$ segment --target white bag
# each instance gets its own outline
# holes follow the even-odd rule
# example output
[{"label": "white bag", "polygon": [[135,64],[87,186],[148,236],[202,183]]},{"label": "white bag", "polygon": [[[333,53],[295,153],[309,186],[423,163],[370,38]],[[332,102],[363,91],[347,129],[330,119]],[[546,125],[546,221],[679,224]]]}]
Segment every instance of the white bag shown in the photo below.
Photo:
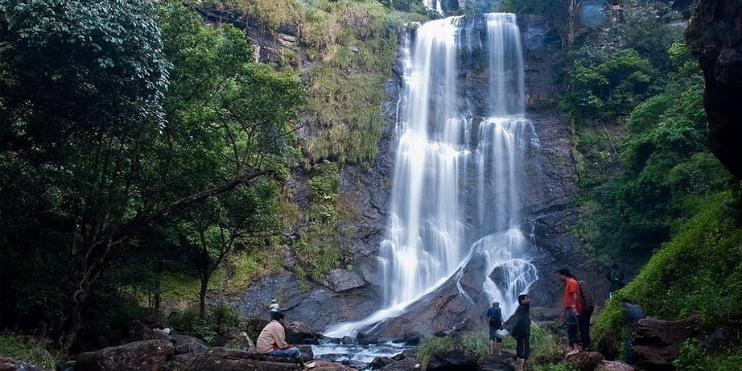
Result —
[{"label": "white bag", "polygon": [[501,338],[503,338],[509,334],[508,330],[504,329],[499,329],[501,330],[496,330],[495,333],[496,337]]}]

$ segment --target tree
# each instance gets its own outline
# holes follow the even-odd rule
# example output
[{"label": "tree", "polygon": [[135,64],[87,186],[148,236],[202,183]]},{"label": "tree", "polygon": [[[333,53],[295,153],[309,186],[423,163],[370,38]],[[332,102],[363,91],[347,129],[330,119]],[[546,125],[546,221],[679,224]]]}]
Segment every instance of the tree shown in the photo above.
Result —
[{"label": "tree", "polygon": [[80,311],[93,282],[99,278],[107,255],[114,246],[125,244],[134,231],[146,220],[143,215],[134,216],[126,206],[137,202],[138,187],[142,174],[138,158],[152,142],[162,124],[161,97],[167,86],[167,62],[161,56],[160,30],[150,16],[153,6],[147,1],[78,1],[44,0],[20,1],[3,0],[0,6],[3,10],[0,56],[2,60],[0,110],[3,164],[3,232],[8,233],[7,243],[20,248],[24,244],[36,246],[32,233],[49,234],[46,246],[38,249],[47,250],[62,260],[61,278],[67,283],[61,294],[68,307],[60,312],[61,349],[66,352],[80,326]]},{"label": "tree", "polygon": [[[250,54],[243,34],[229,27],[221,39],[209,34],[198,46],[209,45],[203,52],[175,44],[164,44],[161,29],[152,17],[154,9],[150,1],[0,0],[0,7],[5,15],[0,22],[0,175],[2,188],[0,253],[11,258],[14,266],[2,272],[3,305],[16,317],[52,325],[64,355],[75,342],[90,293],[106,273],[113,254],[122,255],[138,244],[141,231],[185,208],[264,179],[281,179],[298,154],[293,145],[293,130],[298,121],[298,110],[304,102],[303,88],[294,76],[277,74],[267,66],[246,63]],[[180,26],[160,19],[164,30],[186,33],[194,22]],[[161,5],[183,15],[183,5],[173,1]],[[48,287],[40,294],[24,298],[30,287]],[[197,59],[179,58],[181,49]]]},{"label": "tree", "polygon": [[237,187],[235,191],[212,198],[196,207],[189,207],[181,213],[177,219],[178,227],[174,228],[176,243],[184,249],[197,273],[200,281],[199,300],[199,317],[205,319],[207,314],[206,305],[206,294],[211,278],[227,256],[238,246],[250,245],[255,237],[262,238],[276,234],[281,227],[274,205],[279,192],[277,182],[265,179],[249,187],[243,186]]}]

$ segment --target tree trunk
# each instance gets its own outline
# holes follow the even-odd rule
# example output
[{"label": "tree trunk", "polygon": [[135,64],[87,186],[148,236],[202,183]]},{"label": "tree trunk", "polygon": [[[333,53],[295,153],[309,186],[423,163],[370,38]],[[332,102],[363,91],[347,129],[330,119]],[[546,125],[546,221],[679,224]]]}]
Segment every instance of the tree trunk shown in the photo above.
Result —
[{"label": "tree trunk", "polygon": [[568,25],[567,46],[569,50],[573,44],[575,38],[576,30],[576,21],[578,9],[580,4],[578,0],[570,0],[569,8],[568,13],[569,11],[568,18]]},{"label": "tree trunk", "polygon": [[199,295],[199,315],[201,319],[206,319],[206,297],[208,282],[208,278],[204,275],[201,280],[201,285]]}]

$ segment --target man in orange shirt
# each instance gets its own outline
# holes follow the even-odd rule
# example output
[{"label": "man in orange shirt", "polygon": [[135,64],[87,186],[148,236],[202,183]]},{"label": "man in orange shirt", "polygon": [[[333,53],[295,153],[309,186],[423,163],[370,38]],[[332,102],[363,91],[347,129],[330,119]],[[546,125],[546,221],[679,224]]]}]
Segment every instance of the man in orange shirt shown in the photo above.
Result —
[{"label": "man in orange shirt", "polygon": [[579,353],[578,342],[578,329],[579,317],[582,312],[582,304],[580,296],[579,286],[573,275],[568,268],[563,268],[556,271],[561,281],[565,283],[564,298],[564,303],[565,307],[563,317],[567,330],[569,345],[571,349],[566,355],[569,356]]}]

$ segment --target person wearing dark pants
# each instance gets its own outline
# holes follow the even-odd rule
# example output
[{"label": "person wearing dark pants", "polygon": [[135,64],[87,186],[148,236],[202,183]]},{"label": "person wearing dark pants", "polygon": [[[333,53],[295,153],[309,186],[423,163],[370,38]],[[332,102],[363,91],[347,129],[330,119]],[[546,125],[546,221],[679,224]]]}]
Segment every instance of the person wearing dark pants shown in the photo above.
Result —
[{"label": "person wearing dark pants", "polygon": [[578,342],[578,335],[579,317],[582,311],[582,302],[580,298],[580,293],[579,286],[574,276],[569,269],[563,268],[556,272],[561,281],[565,283],[564,296],[564,306],[563,317],[567,330],[568,340],[570,349],[566,355],[571,356],[579,353]]},{"label": "person wearing dark pants", "polygon": [[517,371],[523,371],[525,363],[529,356],[530,352],[530,330],[531,326],[530,313],[530,304],[531,300],[528,294],[522,292],[518,297],[518,301],[519,305],[515,313],[515,322],[511,333],[516,341],[516,355],[518,363],[518,367]]},{"label": "person wearing dark pants", "polygon": [[582,346],[582,350],[587,351],[591,351],[590,328],[591,318],[595,308],[595,304],[593,295],[586,281],[582,280],[578,280],[578,283],[580,291],[580,297],[582,301],[582,312],[579,318],[578,323]]},{"label": "person wearing dark pants", "polygon": [[632,366],[633,362],[633,347],[631,333],[634,329],[634,327],[639,320],[645,317],[645,313],[641,307],[626,297],[621,297],[624,316],[626,321],[630,328],[630,333],[625,341],[626,363]]},{"label": "person wearing dark pants", "polygon": [[490,354],[494,354],[495,345],[497,345],[498,355],[501,355],[502,338],[496,333],[503,328],[503,324],[502,311],[497,300],[494,300],[491,307],[488,310],[486,314],[486,319],[489,326],[490,346]]}]

